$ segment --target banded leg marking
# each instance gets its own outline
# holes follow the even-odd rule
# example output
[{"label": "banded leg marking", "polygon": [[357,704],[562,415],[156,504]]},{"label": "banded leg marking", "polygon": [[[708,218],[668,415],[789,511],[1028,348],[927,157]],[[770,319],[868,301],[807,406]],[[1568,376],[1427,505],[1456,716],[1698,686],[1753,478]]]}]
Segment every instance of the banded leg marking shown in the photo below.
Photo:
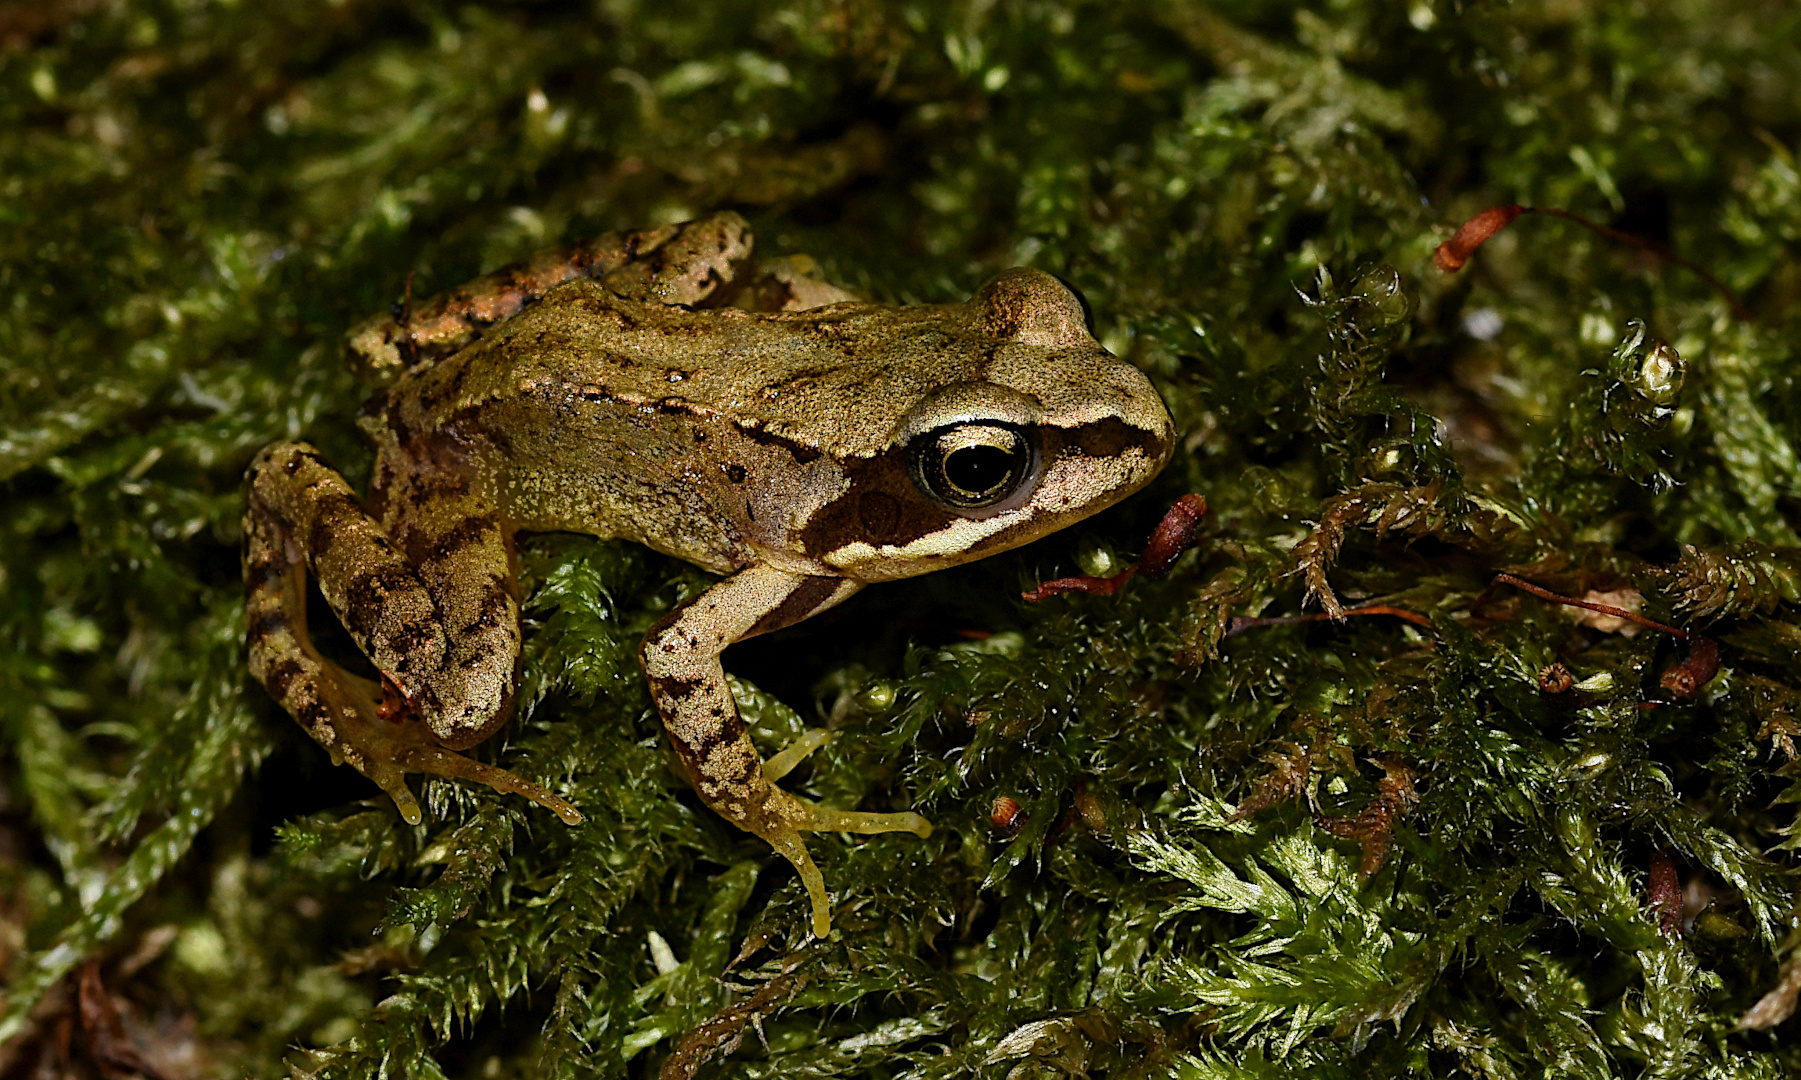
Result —
[{"label": "banded leg marking", "polygon": [[772,783],[826,740],[811,733],[765,765],[750,740],[726,682],[719,656],[726,646],[742,638],[790,624],[844,600],[861,586],[854,581],[797,575],[766,567],[752,567],[730,577],[652,627],[641,654],[657,706],[686,772],[705,804],[730,822],[762,838],[796,867],[811,900],[813,934],[823,939],[830,931],[830,904],[822,876],[811,859],[800,833],[811,831],[911,832],[924,838],[932,826],[916,813],[876,813],[834,810],[794,797]]},{"label": "banded leg marking", "polygon": [[363,508],[345,482],[304,443],[280,443],[265,450],[251,466],[245,518],[246,639],[250,671],[338,763],[350,763],[389,794],[410,824],[423,816],[403,777],[409,771],[472,779],[545,805],[571,825],[582,820],[573,806],[541,786],[446,750],[419,719],[398,724],[382,715],[383,686],[350,673],[318,653],[306,631],[305,612],[307,571],[315,572],[323,593],[354,639],[418,717],[430,717],[438,707],[449,661],[459,655],[448,647],[436,602],[424,583]]}]

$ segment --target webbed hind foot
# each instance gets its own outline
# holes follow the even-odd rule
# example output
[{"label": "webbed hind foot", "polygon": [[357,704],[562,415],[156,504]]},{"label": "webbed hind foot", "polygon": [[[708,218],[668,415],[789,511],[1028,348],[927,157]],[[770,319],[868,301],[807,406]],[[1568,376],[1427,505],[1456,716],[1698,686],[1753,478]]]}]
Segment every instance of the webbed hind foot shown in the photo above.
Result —
[{"label": "webbed hind foot", "polygon": [[424,816],[404,777],[408,772],[482,782],[502,794],[518,794],[556,814],[567,825],[578,825],[584,818],[571,803],[546,788],[509,771],[467,757],[443,747],[422,722],[408,715],[397,691],[384,679],[382,704],[375,703],[375,685],[322,661],[324,680],[331,684],[321,696],[334,703],[335,722],[307,729],[330,752],[335,764],[349,763],[390,795],[406,822],[417,826]]}]

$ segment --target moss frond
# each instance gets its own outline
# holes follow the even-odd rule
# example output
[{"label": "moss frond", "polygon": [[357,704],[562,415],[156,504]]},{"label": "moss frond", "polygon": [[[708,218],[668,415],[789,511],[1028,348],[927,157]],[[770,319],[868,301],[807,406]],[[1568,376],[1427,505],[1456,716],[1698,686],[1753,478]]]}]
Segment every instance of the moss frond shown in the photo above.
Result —
[{"label": "moss frond", "polygon": [[[1772,1077],[1796,1073],[1801,689],[1801,399],[1793,343],[1801,316],[1801,18],[1779,0],[1588,5],[997,0],[728,0],[690,9],[617,0],[586,6],[318,0],[277,5],[53,2],[0,19],[0,867],[1,1060],[66,1070],[55,1030],[81,1021],[60,980],[94,957],[130,1029],[155,1046],[180,1031],[195,1072],[317,1076],[1182,1077]],[[1005,265],[1038,265],[1082,292],[1098,339],[1154,379],[1183,437],[1152,490],[1059,536],[999,558],[884,587],[726,655],[740,707],[766,753],[813,726],[835,734],[787,783],[825,804],[924,813],[933,836],[817,837],[838,931],[809,944],[807,899],[787,864],[701,807],[670,760],[636,658],[645,629],[712,579],[632,545],[554,534],[523,539],[527,634],[517,720],[475,753],[564,792],[587,817],[576,829],[484,788],[430,782],[418,828],[307,740],[245,674],[237,545],[245,463],[270,440],[309,438],[358,485],[371,466],[339,340],[359,319],[562,241],[731,207],[751,218],[762,253],[813,258],[826,278],[894,303],[957,300]],[[1212,506],[1195,552],[1114,595],[1018,600],[1038,580],[1124,564],[1173,498],[1191,491]],[[1494,581],[1503,571],[1565,596],[1600,595],[1719,645],[1719,672],[1686,697],[1662,688],[1695,639],[1602,622]],[[1479,211],[1513,205],[1568,209],[1631,242],[1544,213],[1515,219],[1454,276],[1435,268],[1432,251]]]}]

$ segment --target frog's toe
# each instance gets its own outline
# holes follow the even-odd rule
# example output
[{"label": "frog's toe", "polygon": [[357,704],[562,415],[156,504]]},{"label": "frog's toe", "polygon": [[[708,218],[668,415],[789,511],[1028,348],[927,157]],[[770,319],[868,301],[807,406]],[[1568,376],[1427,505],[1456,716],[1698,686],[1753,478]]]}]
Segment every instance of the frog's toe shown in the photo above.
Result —
[{"label": "frog's toe", "polygon": [[779,781],[811,753],[831,741],[832,733],[827,729],[808,729],[778,753],[763,762],[762,769],[764,778],[772,783]]},{"label": "frog's toe", "polygon": [[796,799],[800,815],[794,826],[797,830],[818,832],[837,831],[865,834],[893,832],[909,832],[921,838],[929,837],[933,828],[925,817],[911,811],[891,813],[838,810]]},{"label": "frog's toe", "polygon": [[779,854],[787,859],[794,867],[808,893],[811,905],[813,936],[822,940],[830,934],[830,903],[823,877],[812,860],[804,842],[798,832],[785,831],[764,837]]},{"label": "frog's toe", "polygon": [[410,825],[419,825],[423,819],[422,809],[405,781],[405,770],[390,761],[371,761],[360,753],[346,759],[390,796],[402,817]]},{"label": "frog's toe", "polygon": [[[397,765],[406,769],[439,776],[461,778],[483,783],[503,794],[517,794],[553,812],[567,825],[578,825],[584,820],[582,815],[571,803],[542,786],[508,771],[463,756],[434,745],[421,742],[409,745],[399,756]],[[387,789],[399,804],[401,798],[391,789]],[[402,816],[407,816],[406,804],[401,804]],[[409,823],[417,823],[414,817],[408,816]]]}]

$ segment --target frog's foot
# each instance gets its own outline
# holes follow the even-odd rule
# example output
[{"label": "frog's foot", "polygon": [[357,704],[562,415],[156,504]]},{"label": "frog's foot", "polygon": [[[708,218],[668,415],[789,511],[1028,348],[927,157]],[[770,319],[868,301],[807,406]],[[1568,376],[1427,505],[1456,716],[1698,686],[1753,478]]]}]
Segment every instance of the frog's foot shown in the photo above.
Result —
[{"label": "frog's foot", "polygon": [[[838,831],[865,834],[892,832],[909,832],[923,839],[931,834],[933,826],[922,816],[913,812],[886,813],[840,810],[822,806],[772,787],[766,809],[773,820],[756,830],[774,849],[794,866],[811,899],[813,936],[823,939],[830,933],[830,903],[823,877],[811,859],[801,834],[805,832]],[[825,740],[821,739],[806,748],[811,750]],[[786,764],[790,767],[805,751]],[[771,762],[780,762],[782,754]]]},{"label": "frog's foot", "polygon": [[403,772],[417,772],[444,777],[465,779],[485,784],[503,794],[517,794],[553,812],[567,825],[577,825],[583,821],[583,815],[569,802],[541,785],[527,780],[511,772],[461,755],[429,742],[420,742],[409,746],[398,755],[390,767],[393,774],[391,784],[365,770],[366,774],[393,797],[410,824],[418,824],[419,811],[404,782]]},{"label": "frog's foot", "polygon": [[375,684],[338,669],[330,696],[338,698],[335,719],[325,738],[317,729],[312,733],[330,752],[335,763],[348,762],[389,794],[407,823],[417,826],[424,815],[404,779],[409,771],[481,782],[504,794],[517,794],[550,810],[568,825],[579,824],[583,819],[579,811],[566,800],[547,789],[510,772],[457,754],[440,745],[421,721],[409,717],[399,693],[385,677],[379,695]]},{"label": "frog's foot", "polygon": [[[917,812],[883,813],[834,810],[772,788],[779,823],[765,837],[775,850],[794,865],[811,897],[814,935],[823,939],[829,932],[829,902],[822,876],[811,859],[800,833],[806,831],[841,831],[867,834],[903,831],[927,838],[933,827]],[[824,729],[809,729],[762,765],[763,778],[772,784],[782,778],[810,754],[831,741],[832,733]]]}]

